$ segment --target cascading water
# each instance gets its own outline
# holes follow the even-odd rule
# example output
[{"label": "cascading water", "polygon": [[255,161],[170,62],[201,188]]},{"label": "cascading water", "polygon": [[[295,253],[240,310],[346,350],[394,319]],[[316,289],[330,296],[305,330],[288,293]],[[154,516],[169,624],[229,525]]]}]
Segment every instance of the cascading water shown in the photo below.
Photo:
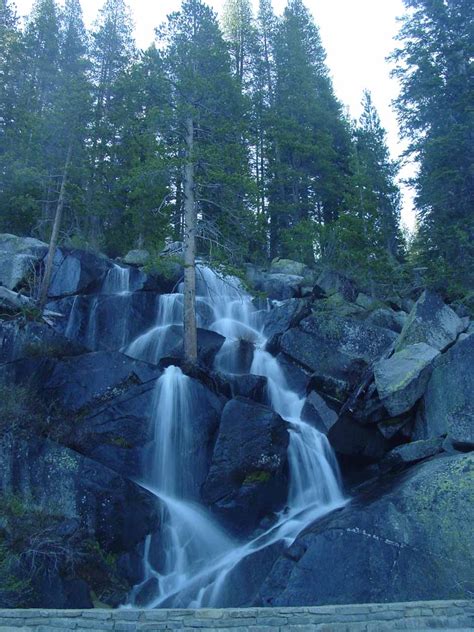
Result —
[{"label": "cascading water", "polygon": [[[154,438],[148,460],[145,479],[142,484],[155,494],[160,500],[161,513],[160,548],[165,554],[158,565],[153,563],[152,538],[148,538],[145,548],[144,565],[144,585],[155,582],[156,594],[148,605],[154,607],[170,596],[177,594],[191,582],[200,571],[210,565],[215,558],[232,549],[233,545],[230,539],[195,502],[198,491],[195,487],[194,473],[190,464],[196,439],[189,424],[193,402],[193,382],[178,368],[170,365],[158,381],[155,394],[153,424]],[[141,590],[139,585],[135,590],[135,595]]]},{"label": "cascading water", "polygon": [[107,272],[102,285],[102,294],[124,294],[130,291],[130,268],[120,266],[116,264]]},{"label": "cascading water", "polygon": [[81,302],[85,298],[79,294],[74,297],[72,303],[64,333],[66,337],[73,338],[77,337],[78,330],[82,328],[84,333],[83,344],[90,349],[98,348],[100,303],[103,297],[114,297],[118,304],[116,308],[120,309],[121,319],[113,324],[116,328],[120,327],[118,338],[125,344],[127,336],[127,318],[130,311],[131,287],[131,269],[114,264],[106,273],[101,285],[100,292],[91,296],[86,315],[85,322],[82,322],[83,311]]},{"label": "cascading water", "polygon": [[159,359],[163,356],[169,338],[170,328],[174,326],[179,326],[183,319],[183,298],[181,294],[167,294],[159,296],[158,311],[155,326],[140,336],[124,349],[124,353],[133,358],[153,363],[158,363]]},{"label": "cascading water", "polygon": [[[268,398],[273,409],[290,424],[290,440],[288,454],[290,469],[290,486],[287,505],[271,528],[246,544],[238,543],[229,538],[205,509],[198,505],[198,490],[193,488],[192,436],[189,423],[192,412],[192,380],[175,367],[168,367],[157,383],[152,451],[148,460],[143,484],[159,498],[162,509],[162,520],[158,545],[166,555],[155,556],[153,538],[147,540],[144,559],[144,581],[132,591],[132,605],[143,586],[154,582],[153,594],[147,601],[146,606],[202,607],[223,605],[226,601],[226,583],[232,572],[245,558],[279,541],[289,545],[305,527],[318,518],[345,503],[341,489],[337,463],[326,437],[301,419],[304,400],[290,389],[277,359],[265,351],[266,339],[263,332],[265,312],[256,309],[250,296],[243,291],[237,279],[230,277],[222,278],[208,268],[199,265],[197,274],[198,300],[212,311],[212,318],[208,327],[227,338],[215,361],[217,370],[230,374],[244,372],[267,377]],[[147,344],[152,347],[150,354],[156,363],[160,353],[159,343],[153,342],[181,317],[182,301],[180,293],[163,297],[158,326],[131,344],[127,351],[131,356],[133,349],[143,360]],[[253,349],[253,358],[245,370],[237,357],[243,341]]]}]

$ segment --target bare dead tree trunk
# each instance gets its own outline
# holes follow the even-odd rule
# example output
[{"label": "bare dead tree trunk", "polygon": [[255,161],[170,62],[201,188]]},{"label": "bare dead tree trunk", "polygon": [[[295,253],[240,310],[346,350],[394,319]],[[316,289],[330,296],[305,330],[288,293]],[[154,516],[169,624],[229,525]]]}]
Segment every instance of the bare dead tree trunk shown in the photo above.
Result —
[{"label": "bare dead tree trunk", "polygon": [[72,154],[72,141],[68,148],[67,154],[62,177],[60,190],[50,241],[46,264],[40,292],[39,303],[39,308],[42,313],[47,301],[48,292],[51,280],[54,257],[56,252],[59,234],[61,225],[65,199],[65,194],[69,168]]},{"label": "bare dead tree trunk", "polygon": [[186,150],[187,156],[184,173],[184,280],[184,355],[187,362],[193,364],[197,363],[197,333],[195,304],[196,300],[196,277],[195,266],[197,221],[194,186],[194,172],[195,168],[193,160],[194,128],[193,118],[189,117],[186,121]]}]

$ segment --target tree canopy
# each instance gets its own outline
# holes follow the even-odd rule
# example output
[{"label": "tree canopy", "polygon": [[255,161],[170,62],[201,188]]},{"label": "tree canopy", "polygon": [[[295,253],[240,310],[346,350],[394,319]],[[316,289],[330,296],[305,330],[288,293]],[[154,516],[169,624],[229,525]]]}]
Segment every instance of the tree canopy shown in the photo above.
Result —
[{"label": "tree canopy", "polygon": [[[59,241],[103,249],[113,257],[137,246],[159,251],[166,238],[183,239],[186,167],[192,164],[198,253],[219,260],[266,262],[276,256],[352,270],[373,283],[388,283],[407,255],[400,226],[401,197],[397,182],[398,166],[389,156],[385,134],[370,94],[364,93],[362,118],[351,122],[335,95],[318,27],[302,0],[289,0],[281,18],[274,14],[270,0],[260,0],[255,16],[249,0],[227,0],[221,21],[203,1],[188,0],[156,30],[156,42],[146,51],[136,50],[131,14],[125,0],[106,0],[91,31],[83,26],[80,0],[67,0],[63,8],[54,0],[37,0],[23,28],[10,1],[0,3],[0,229],[49,239],[63,183],[64,212]],[[402,129],[420,168],[415,181],[419,229],[411,259],[429,269],[433,278],[441,270],[446,289],[472,283],[473,258],[472,169],[472,5],[464,0],[405,0],[406,10],[393,58],[402,89],[396,104]],[[188,121],[192,120],[192,151],[186,141]]]}]

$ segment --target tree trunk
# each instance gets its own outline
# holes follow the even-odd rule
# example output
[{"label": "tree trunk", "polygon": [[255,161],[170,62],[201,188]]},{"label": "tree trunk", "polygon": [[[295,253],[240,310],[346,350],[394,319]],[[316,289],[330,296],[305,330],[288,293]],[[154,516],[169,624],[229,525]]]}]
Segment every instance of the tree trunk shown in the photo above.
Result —
[{"label": "tree trunk", "polygon": [[56,251],[61,224],[65,199],[65,193],[70,162],[72,154],[72,143],[70,143],[68,149],[63,173],[58,201],[50,240],[49,249],[46,261],[46,265],[41,287],[39,301],[39,308],[42,313],[47,301],[48,292],[50,284],[54,259]]},{"label": "tree trunk", "polygon": [[184,209],[185,213],[184,224],[184,349],[185,361],[195,365],[197,361],[197,336],[195,300],[196,296],[196,278],[195,269],[197,217],[196,212],[194,185],[194,172],[195,168],[193,160],[194,122],[190,116],[186,121],[186,161],[184,173]]}]

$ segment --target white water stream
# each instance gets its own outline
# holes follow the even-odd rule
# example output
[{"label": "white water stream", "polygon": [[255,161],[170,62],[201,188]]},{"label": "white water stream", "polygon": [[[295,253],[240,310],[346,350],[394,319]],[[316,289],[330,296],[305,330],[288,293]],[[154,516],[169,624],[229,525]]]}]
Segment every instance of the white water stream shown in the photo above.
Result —
[{"label": "white water stream", "polygon": [[[207,327],[225,336],[226,340],[214,363],[219,371],[230,374],[239,372],[238,352],[242,339],[255,346],[250,373],[267,377],[269,398],[272,408],[291,424],[289,449],[290,483],[287,505],[271,528],[245,544],[229,537],[205,508],[200,506],[194,484],[192,455],[193,441],[189,421],[193,408],[193,380],[184,375],[178,367],[169,366],[156,385],[153,423],[154,439],[142,485],[154,493],[160,500],[162,522],[158,539],[147,538],[144,556],[144,580],[131,594],[131,606],[142,589],[148,585],[146,607],[202,607],[223,605],[226,583],[233,569],[247,557],[279,541],[290,545],[300,532],[313,521],[345,503],[341,489],[337,463],[326,437],[300,419],[304,400],[290,389],[277,359],[264,350],[266,341],[263,331],[265,313],[255,308],[250,296],[243,291],[236,278],[222,278],[206,267],[199,266],[197,271],[198,303],[201,324],[208,319]],[[180,323],[182,316],[182,295],[178,293],[160,297],[156,326],[129,345],[126,352],[136,358],[157,362],[164,348],[164,342],[171,327]],[[158,546],[162,554],[153,549]]]}]

